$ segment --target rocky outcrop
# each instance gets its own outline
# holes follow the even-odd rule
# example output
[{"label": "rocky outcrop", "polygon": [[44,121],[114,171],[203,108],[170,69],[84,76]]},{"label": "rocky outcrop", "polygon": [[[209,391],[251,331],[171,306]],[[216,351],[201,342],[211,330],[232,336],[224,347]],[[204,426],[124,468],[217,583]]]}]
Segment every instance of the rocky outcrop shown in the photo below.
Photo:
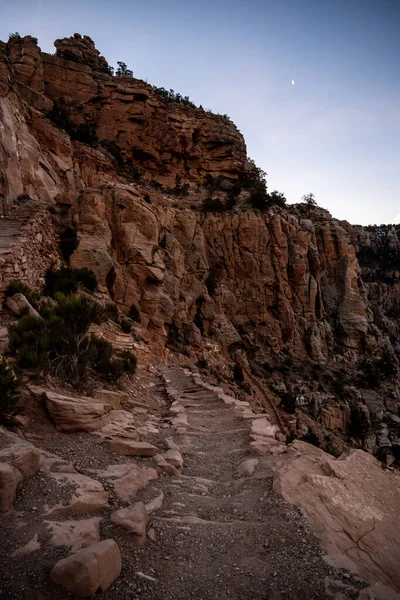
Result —
[{"label": "rocky outcrop", "polygon": [[75,34],[69,38],[57,39],[54,43],[56,50],[56,56],[60,57],[60,58],[89,66],[94,71],[96,71],[108,73],[108,64],[106,60],[95,47],[93,40],[89,36],[77,34]]},{"label": "rocky outcrop", "polygon": [[390,586],[395,585],[400,591],[400,581],[398,566],[400,558],[398,541],[400,524],[397,516],[400,509],[400,477],[397,472],[384,470],[377,460],[367,453],[360,450],[353,450],[348,456],[336,460],[319,449],[303,442],[295,441],[289,449],[289,456],[275,474],[274,489],[287,501],[300,507],[316,530],[322,537],[329,554],[343,554],[358,566],[361,576],[369,581],[379,581]]}]

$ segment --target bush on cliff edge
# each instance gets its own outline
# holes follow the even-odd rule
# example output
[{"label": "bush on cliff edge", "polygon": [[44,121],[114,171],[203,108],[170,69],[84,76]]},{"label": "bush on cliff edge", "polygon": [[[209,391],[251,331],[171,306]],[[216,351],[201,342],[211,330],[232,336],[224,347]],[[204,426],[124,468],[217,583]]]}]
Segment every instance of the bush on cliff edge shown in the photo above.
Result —
[{"label": "bush on cliff edge", "polygon": [[57,292],[55,296],[56,304],[42,310],[40,317],[24,316],[17,323],[10,326],[10,352],[15,353],[22,368],[34,369],[45,374],[48,373],[77,387],[87,380],[90,375],[97,376],[109,381],[114,381],[124,373],[133,373],[136,367],[136,358],[130,353],[121,353],[114,359],[112,345],[105,340],[89,334],[90,324],[99,324],[104,318],[104,309],[98,304],[83,296],[64,295]]}]

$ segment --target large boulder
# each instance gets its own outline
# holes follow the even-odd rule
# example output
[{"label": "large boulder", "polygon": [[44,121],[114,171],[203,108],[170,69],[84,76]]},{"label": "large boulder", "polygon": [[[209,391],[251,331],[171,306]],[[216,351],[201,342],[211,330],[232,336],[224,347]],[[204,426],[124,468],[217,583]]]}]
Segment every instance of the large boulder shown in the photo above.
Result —
[{"label": "large boulder", "polygon": [[398,567],[400,563],[400,473],[386,469],[371,455],[361,450],[354,450],[346,457],[337,459],[317,448],[304,442],[296,441],[291,445],[286,459],[276,471],[273,489],[287,501],[298,506],[302,510],[324,542],[328,553],[340,553],[351,559],[357,566],[362,577],[371,583],[380,582],[400,591],[400,573]]},{"label": "large boulder", "polygon": [[0,512],[5,512],[10,509],[24,478],[34,475],[39,470],[40,456],[40,452],[34,445],[1,427],[0,429]]},{"label": "large boulder", "polygon": [[107,404],[95,400],[91,398],[69,396],[71,395],[57,393],[49,390],[42,390],[44,394],[45,404],[51,418],[55,423],[57,430],[64,432],[81,431],[93,431],[101,428],[107,423],[106,415],[110,412],[112,407]]},{"label": "large boulder", "polygon": [[7,512],[11,507],[15,498],[22,479],[22,474],[8,463],[0,463],[0,512]]},{"label": "large boulder", "polygon": [[122,568],[121,556],[119,548],[116,542],[110,538],[94,544],[71,555],[66,558],[59,561],[53,568],[49,576],[53,582],[79,597],[90,597],[99,590],[106,591],[119,576]]},{"label": "large boulder", "polygon": [[37,318],[41,318],[39,314],[33,307],[27,299],[22,293],[17,293],[13,295],[6,298],[5,304],[14,314],[19,315],[24,314],[28,314]]}]

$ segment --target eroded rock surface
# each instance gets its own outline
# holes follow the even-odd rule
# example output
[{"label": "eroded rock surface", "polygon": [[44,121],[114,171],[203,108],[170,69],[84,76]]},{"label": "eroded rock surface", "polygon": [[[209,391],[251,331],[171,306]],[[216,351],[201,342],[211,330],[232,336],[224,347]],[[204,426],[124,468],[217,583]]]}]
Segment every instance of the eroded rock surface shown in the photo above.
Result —
[{"label": "eroded rock surface", "polygon": [[398,472],[385,470],[375,458],[362,450],[354,450],[345,458],[335,459],[321,450],[303,442],[295,441],[289,451],[289,456],[275,474],[274,489],[287,501],[300,507],[324,541],[330,552],[344,554],[356,563],[362,576],[368,580],[377,580],[390,586],[395,585],[400,591],[400,580],[398,570],[400,558],[400,548],[398,542],[400,531],[400,521],[398,517],[400,509],[400,477]]}]

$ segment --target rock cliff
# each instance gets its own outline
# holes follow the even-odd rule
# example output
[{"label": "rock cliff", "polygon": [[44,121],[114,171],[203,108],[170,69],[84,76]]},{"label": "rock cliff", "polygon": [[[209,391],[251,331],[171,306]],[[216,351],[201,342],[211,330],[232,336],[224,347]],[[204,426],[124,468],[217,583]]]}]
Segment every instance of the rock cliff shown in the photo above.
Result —
[{"label": "rock cliff", "polygon": [[[125,314],[133,304],[139,309],[142,356],[147,360],[198,361],[227,384],[232,384],[232,364],[237,363],[238,394],[252,397],[254,404],[271,406],[286,435],[304,438],[337,455],[349,444],[360,445],[389,463],[400,463],[400,430],[398,372],[398,329],[399,325],[397,251],[397,229],[364,229],[334,220],[326,210],[303,205],[259,211],[250,207],[246,189],[229,204],[230,192],[250,167],[243,137],[226,116],[214,115],[184,99],[129,76],[114,76],[89,37],[77,35],[56,41],[56,55],[41,53],[35,38],[15,36],[0,48],[0,194],[3,214],[0,223],[0,280],[3,290],[11,279],[23,279],[36,289],[42,285],[45,269],[64,260],[58,249],[59,239],[72,231],[79,245],[66,259],[72,267],[87,266],[95,272],[102,297],[113,300]],[[211,208],[204,176],[213,176],[219,187],[214,193],[224,210]]]}]

